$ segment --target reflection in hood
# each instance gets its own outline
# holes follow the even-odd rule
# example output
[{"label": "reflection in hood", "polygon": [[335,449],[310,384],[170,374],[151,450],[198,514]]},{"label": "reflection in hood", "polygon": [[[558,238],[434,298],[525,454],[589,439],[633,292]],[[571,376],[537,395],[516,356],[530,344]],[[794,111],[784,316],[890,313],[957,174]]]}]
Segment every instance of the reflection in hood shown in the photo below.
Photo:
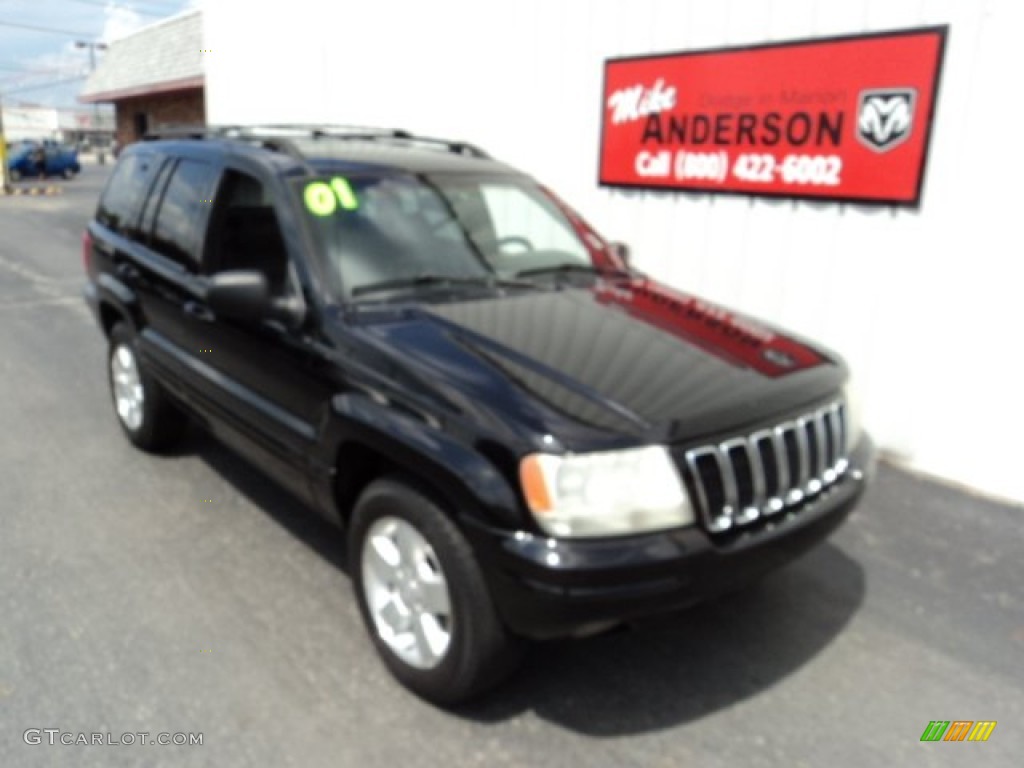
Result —
[{"label": "reflection in hood", "polygon": [[823,363],[826,359],[815,350],[790,338],[771,331],[766,326],[695,297],[675,292],[649,280],[641,280],[623,287],[608,283],[600,283],[594,291],[599,301],[614,304],[625,309],[633,316],[702,348],[728,362],[753,368],[762,374],[773,378],[797,372]]},{"label": "reflection in hood", "polygon": [[[400,323],[377,328],[407,357],[436,363],[440,357],[457,363],[460,372],[477,365],[488,371],[487,403],[498,409],[523,397],[543,408],[556,422],[609,433],[669,441],[693,438],[738,427],[836,393],[846,374],[842,364],[802,342],[726,310],[646,280],[627,282],[597,281],[593,287],[543,291],[430,305],[409,315]],[[502,381],[509,397],[497,396],[494,380]]]}]

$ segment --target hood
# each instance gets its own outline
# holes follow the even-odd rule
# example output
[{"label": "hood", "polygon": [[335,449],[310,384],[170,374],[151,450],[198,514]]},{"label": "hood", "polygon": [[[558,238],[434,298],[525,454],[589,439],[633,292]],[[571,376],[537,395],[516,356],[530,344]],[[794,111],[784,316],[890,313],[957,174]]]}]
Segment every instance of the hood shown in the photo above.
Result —
[{"label": "hood", "polygon": [[594,449],[597,444],[628,440],[678,442],[738,428],[837,393],[846,376],[845,366],[834,355],[751,319],[643,278],[628,282],[597,281],[592,287],[542,291],[421,306],[396,320],[367,323],[369,332],[386,336],[386,344],[408,364],[429,370],[416,377],[423,383],[446,379],[448,400],[453,390],[462,394],[456,399],[489,407],[513,422],[526,420],[528,428],[555,436],[568,450]]}]

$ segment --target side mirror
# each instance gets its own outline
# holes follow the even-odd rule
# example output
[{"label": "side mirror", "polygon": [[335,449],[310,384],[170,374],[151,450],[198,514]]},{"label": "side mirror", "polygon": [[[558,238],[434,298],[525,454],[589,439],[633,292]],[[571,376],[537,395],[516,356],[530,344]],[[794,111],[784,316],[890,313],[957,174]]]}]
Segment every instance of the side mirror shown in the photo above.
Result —
[{"label": "side mirror", "polygon": [[212,276],[209,281],[206,294],[206,301],[212,311],[216,314],[242,321],[257,322],[267,315],[271,305],[271,299],[269,287],[266,277],[261,272],[250,270],[239,270],[219,273]]},{"label": "side mirror", "polygon": [[292,330],[301,327],[306,318],[305,306],[301,299],[293,297],[272,297],[266,276],[257,270],[230,270],[213,275],[207,284],[206,301],[210,309],[216,314],[244,322],[257,323],[264,319],[277,320]]},{"label": "side mirror", "polygon": [[614,258],[618,259],[621,263],[623,267],[627,268],[630,266],[631,254],[630,246],[622,242],[609,242],[608,248]]}]

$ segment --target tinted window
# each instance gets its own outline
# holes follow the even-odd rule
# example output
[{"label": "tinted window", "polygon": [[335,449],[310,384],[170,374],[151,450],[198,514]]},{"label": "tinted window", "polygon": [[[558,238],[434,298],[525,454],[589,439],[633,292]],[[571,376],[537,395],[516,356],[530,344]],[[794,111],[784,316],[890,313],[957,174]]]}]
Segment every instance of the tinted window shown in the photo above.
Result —
[{"label": "tinted window", "polygon": [[173,160],[167,159],[160,167],[142,211],[138,229],[139,235],[148,242],[148,238],[154,227],[157,209],[169,176],[175,165]]},{"label": "tinted window", "polygon": [[145,195],[155,169],[156,163],[153,157],[148,155],[133,154],[125,157],[119,162],[102,196],[97,212],[97,220],[105,226],[122,233],[133,225],[139,206]]},{"label": "tinted window", "polygon": [[160,253],[194,270],[198,264],[198,227],[210,205],[209,200],[215,169],[207,164],[190,160],[181,160],[173,171],[158,211],[151,246]]},{"label": "tinted window", "polygon": [[207,257],[207,271],[214,272],[232,270],[258,270],[266,276],[271,290],[275,295],[282,294],[287,290],[288,256],[279,221],[266,188],[259,180],[247,174],[230,169],[224,172],[213,206]]},{"label": "tinted window", "polygon": [[516,175],[485,178],[458,175],[425,177],[362,174],[343,178],[303,179],[295,183],[319,249],[348,296],[356,295],[357,289],[374,284],[426,275],[461,278],[516,275],[522,272],[570,264],[591,265],[590,253],[552,197],[533,181]]}]

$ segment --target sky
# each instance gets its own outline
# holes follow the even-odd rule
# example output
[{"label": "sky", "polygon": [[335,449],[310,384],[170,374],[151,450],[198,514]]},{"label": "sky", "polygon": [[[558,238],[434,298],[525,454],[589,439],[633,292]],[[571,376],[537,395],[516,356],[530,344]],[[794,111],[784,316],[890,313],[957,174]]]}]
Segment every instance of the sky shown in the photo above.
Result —
[{"label": "sky", "polygon": [[[75,48],[75,41],[111,42],[140,28],[199,5],[199,0],[0,0],[0,97],[7,104],[37,104],[59,107],[80,107],[77,97],[89,68],[89,50]],[[104,54],[99,49],[96,53],[98,62]]]}]

